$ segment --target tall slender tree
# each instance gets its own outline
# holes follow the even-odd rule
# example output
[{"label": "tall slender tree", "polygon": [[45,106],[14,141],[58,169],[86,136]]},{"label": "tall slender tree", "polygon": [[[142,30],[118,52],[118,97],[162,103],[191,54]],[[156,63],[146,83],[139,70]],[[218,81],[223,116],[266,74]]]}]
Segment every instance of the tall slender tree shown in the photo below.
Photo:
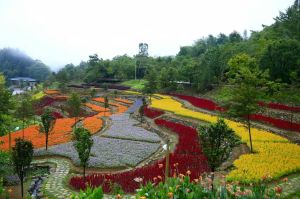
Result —
[{"label": "tall slender tree", "polygon": [[54,118],[52,113],[50,109],[46,108],[41,116],[42,126],[40,127],[40,131],[44,133],[45,133],[45,137],[46,151],[48,148],[48,141],[49,133],[54,126],[55,122],[55,118]]},{"label": "tall slender tree", "polygon": [[104,101],[104,106],[105,110],[104,115],[105,116],[107,108],[109,107],[109,101],[107,96],[105,96]]},{"label": "tall slender tree", "polygon": [[74,141],[74,146],[78,154],[80,161],[80,163],[83,168],[83,179],[85,183],[85,175],[86,167],[88,166],[89,156],[90,158],[91,149],[93,144],[93,140],[90,133],[87,129],[81,128],[76,128],[74,132],[74,137],[75,143]]},{"label": "tall slender tree", "polygon": [[30,96],[26,94],[24,94],[20,103],[17,108],[16,112],[16,116],[20,119],[22,120],[22,124],[23,130],[22,129],[23,134],[23,138],[24,140],[24,136],[25,124],[27,121],[28,120],[34,116],[34,112],[32,100]]},{"label": "tall slender tree", "polygon": [[17,137],[15,147],[13,147],[12,154],[12,159],[14,166],[15,171],[17,174],[21,182],[21,197],[23,198],[24,189],[23,186],[24,178],[26,174],[26,172],[29,168],[32,160],[33,154],[33,144],[29,141],[18,138]]},{"label": "tall slender tree", "polygon": [[77,120],[80,114],[81,110],[81,108],[80,108],[82,103],[80,97],[77,93],[72,93],[70,98],[69,98],[67,102],[67,106],[70,112],[70,116],[73,117],[74,117],[75,121],[75,129],[76,127]]},{"label": "tall slender tree", "polygon": [[259,68],[255,58],[253,58],[245,54],[241,54],[236,56],[229,60],[230,69],[228,73],[229,81],[232,85],[231,94],[227,101],[228,106],[230,115],[238,118],[245,121],[247,125],[249,135],[250,149],[253,153],[252,137],[251,132],[251,123],[250,118],[251,114],[257,113],[261,108],[257,103],[262,100],[265,94],[267,89],[264,85],[267,85],[268,71],[261,71]]}]

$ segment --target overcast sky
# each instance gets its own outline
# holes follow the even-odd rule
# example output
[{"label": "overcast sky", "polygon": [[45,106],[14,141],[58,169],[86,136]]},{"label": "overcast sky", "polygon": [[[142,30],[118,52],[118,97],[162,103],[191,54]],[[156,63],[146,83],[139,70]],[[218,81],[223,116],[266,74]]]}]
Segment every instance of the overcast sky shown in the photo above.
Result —
[{"label": "overcast sky", "polygon": [[138,43],[143,42],[149,43],[149,55],[154,56],[177,55],[180,46],[191,45],[196,40],[210,34],[217,35],[221,32],[228,34],[234,30],[241,33],[245,30],[262,30],[261,24],[269,25],[274,22],[273,18],[278,15],[279,11],[285,11],[295,0],[165,0],[0,0],[0,48],[9,47],[17,48],[26,53],[34,59],[39,59],[52,68],[60,67],[68,63],[78,64],[82,60],[88,60],[88,55],[96,53],[103,58],[111,58],[117,55],[127,54],[131,56],[138,52]]}]

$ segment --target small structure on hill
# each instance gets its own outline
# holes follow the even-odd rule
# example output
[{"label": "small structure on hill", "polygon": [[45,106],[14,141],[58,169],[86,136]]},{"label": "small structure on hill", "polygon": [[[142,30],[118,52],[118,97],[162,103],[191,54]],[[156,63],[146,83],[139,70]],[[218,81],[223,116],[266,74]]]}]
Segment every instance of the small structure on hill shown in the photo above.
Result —
[{"label": "small structure on hill", "polygon": [[9,79],[12,86],[21,88],[28,87],[35,87],[37,83],[37,80],[29,77],[14,77],[16,78],[11,78]]}]

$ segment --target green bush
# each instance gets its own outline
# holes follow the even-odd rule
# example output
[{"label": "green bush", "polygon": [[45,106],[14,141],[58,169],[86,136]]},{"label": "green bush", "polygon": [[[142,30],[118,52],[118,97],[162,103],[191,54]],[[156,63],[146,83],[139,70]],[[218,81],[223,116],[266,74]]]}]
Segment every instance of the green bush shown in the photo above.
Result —
[{"label": "green bush", "polygon": [[81,190],[78,195],[76,194],[72,194],[71,199],[102,199],[103,197],[103,191],[101,187],[100,187],[93,189],[89,187],[84,191]]}]

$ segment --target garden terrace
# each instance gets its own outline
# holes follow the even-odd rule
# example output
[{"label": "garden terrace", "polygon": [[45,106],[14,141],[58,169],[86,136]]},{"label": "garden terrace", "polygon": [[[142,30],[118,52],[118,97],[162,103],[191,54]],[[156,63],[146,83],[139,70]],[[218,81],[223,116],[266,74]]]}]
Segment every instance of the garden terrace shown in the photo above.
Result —
[{"label": "garden terrace", "polygon": [[[201,147],[199,144],[198,139],[197,132],[194,128],[173,122],[160,119],[155,120],[155,122],[158,126],[168,129],[179,136],[179,141],[174,152],[170,155],[171,175],[175,173],[184,173],[188,170],[192,171],[191,172],[191,179],[198,178],[202,173],[210,170],[208,166],[206,157],[202,153]],[[94,174],[87,176],[87,183],[94,187],[102,185],[105,192],[111,192],[110,187],[108,183],[115,182],[121,185],[124,191],[129,192],[133,192],[141,185],[133,180],[137,177],[143,178],[142,184],[145,184],[150,181],[158,183],[156,182],[163,180],[164,176],[164,167],[158,165],[165,163],[165,159],[161,159],[155,163],[138,168],[128,171],[119,173],[111,174]],[[70,185],[77,189],[84,189],[86,185],[83,181],[82,177],[76,176],[71,178]],[[177,162],[179,166],[174,166]]]},{"label": "garden terrace", "polygon": [[[240,156],[240,158],[234,162],[235,169],[227,176],[227,180],[235,180],[248,183],[260,181],[262,176],[269,174],[275,179],[300,170],[300,148],[298,145],[290,143],[288,140],[282,137],[258,128],[251,128],[254,154],[248,154]],[[209,114],[193,111],[183,107],[181,103],[168,96],[164,96],[160,95],[161,99],[153,99],[152,102],[151,107],[171,112],[179,116],[215,123],[217,121],[217,117]],[[232,128],[242,141],[250,145],[247,128],[241,123],[226,119],[224,120],[230,128]]]},{"label": "garden terrace", "polygon": [[[250,116],[250,119],[254,121],[260,122],[266,124],[282,129],[287,130],[296,131],[300,132],[300,124],[278,118],[270,117],[271,116],[266,116],[262,113],[263,114],[254,114]],[[191,103],[194,106],[198,108],[205,109],[211,111],[226,111],[225,109],[219,106],[214,102],[212,100],[196,97],[190,96],[175,94],[170,95],[174,96],[187,101]],[[258,104],[261,106],[268,107],[274,109],[297,112],[299,108],[300,107],[293,107],[280,104],[272,103],[268,103],[268,104],[261,102]]]},{"label": "garden terrace", "polygon": [[101,135],[103,136],[111,138],[124,139],[148,142],[159,143],[161,140],[158,135],[143,128],[138,126],[139,122],[132,118],[131,118],[129,114],[124,113],[120,115],[114,115],[110,116],[111,121],[112,119],[112,124],[109,129],[108,129]]}]

